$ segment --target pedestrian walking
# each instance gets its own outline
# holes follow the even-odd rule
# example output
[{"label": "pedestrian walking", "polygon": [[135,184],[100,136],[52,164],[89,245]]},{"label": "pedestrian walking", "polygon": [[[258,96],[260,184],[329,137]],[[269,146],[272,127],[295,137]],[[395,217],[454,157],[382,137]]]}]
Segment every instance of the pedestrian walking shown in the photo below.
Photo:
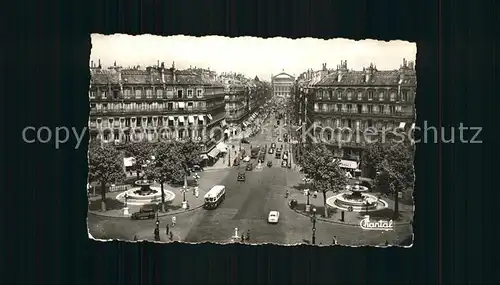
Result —
[{"label": "pedestrian walking", "polygon": [[176,222],[176,218],[174,215],[172,218],[172,227],[175,227]]},{"label": "pedestrian walking", "polygon": [[388,246],[389,244],[387,240],[385,242],[385,246]]},{"label": "pedestrian walking", "polygon": [[166,235],[170,234],[169,233],[169,225],[167,222],[166,227]]},{"label": "pedestrian walking", "polygon": [[249,241],[250,239],[250,230],[248,229],[247,231],[246,240]]},{"label": "pedestrian walking", "polygon": [[195,189],[195,197],[198,198],[199,196],[199,190],[197,186]]},{"label": "pedestrian walking", "polygon": [[138,239],[136,235],[134,235],[134,241],[138,241]]},{"label": "pedestrian walking", "polygon": [[170,231],[169,236],[170,241],[174,240],[173,239],[173,233],[174,232]]},{"label": "pedestrian walking", "polygon": [[336,236],[334,236],[333,239],[333,245],[337,245],[338,243]]}]

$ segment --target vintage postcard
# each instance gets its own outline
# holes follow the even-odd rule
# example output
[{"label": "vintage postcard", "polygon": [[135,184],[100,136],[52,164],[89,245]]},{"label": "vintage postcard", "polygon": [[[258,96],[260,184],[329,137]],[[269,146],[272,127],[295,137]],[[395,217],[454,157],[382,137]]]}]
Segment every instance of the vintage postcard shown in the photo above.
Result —
[{"label": "vintage postcard", "polygon": [[108,240],[200,243],[226,243],[290,245],[305,244],[321,246],[411,246],[413,241],[414,142],[416,86],[416,44],[411,42],[337,39],[237,38],[220,37],[99,35],[93,33],[90,61],[89,102],[90,106],[88,130],[90,135],[88,159],[88,229],[90,238]]}]

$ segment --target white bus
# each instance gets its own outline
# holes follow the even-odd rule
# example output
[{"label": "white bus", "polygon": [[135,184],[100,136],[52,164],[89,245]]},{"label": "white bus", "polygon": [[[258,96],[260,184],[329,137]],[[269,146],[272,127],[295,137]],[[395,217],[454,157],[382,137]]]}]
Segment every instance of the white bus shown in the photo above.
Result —
[{"label": "white bus", "polygon": [[204,208],[207,209],[213,209],[217,208],[220,203],[224,200],[225,196],[225,186],[221,185],[215,185],[210,191],[205,194],[204,199]]}]

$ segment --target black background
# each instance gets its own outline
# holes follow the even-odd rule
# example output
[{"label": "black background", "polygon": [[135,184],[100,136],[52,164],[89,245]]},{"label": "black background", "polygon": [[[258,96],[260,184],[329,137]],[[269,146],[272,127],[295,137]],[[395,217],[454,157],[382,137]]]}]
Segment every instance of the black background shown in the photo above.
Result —
[{"label": "black background", "polygon": [[[497,224],[495,209],[499,199],[493,163],[499,155],[495,146],[495,110],[498,105],[496,83],[495,54],[498,49],[498,1],[287,1],[269,0],[239,1],[123,1],[20,1],[6,8],[3,48],[3,73],[4,145],[1,157],[5,157],[1,206],[0,274],[3,284],[128,284],[134,283],[191,284],[429,284],[441,282],[449,284],[496,283],[500,281],[494,265],[498,263],[498,247],[494,245]],[[417,126],[423,126],[424,119],[433,126],[482,126],[481,144],[418,144],[415,164],[417,180],[416,195],[415,241],[412,249],[284,247],[266,246],[155,244],[148,243],[98,242],[88,239],[86,224],[87,203],[85,189],[87,174],[87,147],[83,146],[76,150],[74,138],[56,151],[53,144],[23,143],[21,132],[25,126],[74,127],[80,130],[87,125],[89,106],[88,101],[90,36],[93,32],[106,34],[211,35],[275,37],[298,37],[400,40],[417,42]]]}]

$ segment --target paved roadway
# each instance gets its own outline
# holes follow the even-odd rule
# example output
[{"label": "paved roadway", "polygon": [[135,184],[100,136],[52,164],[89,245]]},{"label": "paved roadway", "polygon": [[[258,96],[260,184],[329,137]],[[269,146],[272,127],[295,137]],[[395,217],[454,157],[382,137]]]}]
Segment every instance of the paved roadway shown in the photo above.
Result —
[{"label": "paved roadway", "polygon": [[[281,159],[274,159],[274,154],[266,154],[266,161],[273,160],[273,165],[270,169],[263,163],[262,168],[246,172],[246,182],[237,182],[237,172],[244,171],[245,163],[237,167],[202,173],[210,177],[212,185],[221,184],[226,186],[226,198],[218,208],[213,210],[202,209],[191,212],[181,214],[177,216],[177,226],[173,229],[174,235],[174,240],[181,240],[187,242],[228,242],[235,228],[239,228],[240,232],[250,230],[251,243],[262,243],[295,244],[311,240],[311,222],[309,218],[298,214],[288,208],[285,193],[287,188],[300,183],[302,176],[291,169],[281,168]],[[334,235],[340,244],[362,244],[382,245],[387,239],[391,244],[410,235],[412,229],[403,227],[390,232],[364,231],[358,227],[321,222],[317,224],[316,239],[318,244],[331,244]],[[155,224],[155,220],[132,221],[128,219],[119,219],[107,218],[89,215],[88,219],[90,232],[95,238],[106,239],[110,237],[125,240],[131,240],[136,236],[140,239],[152,240],[152,234]],[[252,146],[265,144],[269,147],[274,138],[271,131],[265,131],[250,139]],[[280,211],[280,220],[278,224],[267,224],[267,216],[270,210]],[[160,218],[162,240],[166,240],[164,225],[171,222],[171,217]],[[273,129],[274,121],[271,117],[263,128]],[[246,149],[249,154],[249,145],[243,145]],[[278,147],[284,143],[276,142]]]},{"label": "paved roadway", "polygon": [[[281,159],[276,159],[273,154],[267,154],[265,163],[251,171],[246,171],[246,181],[238,182],[236,178],[239,171],[243,171],[247,163],[243,163],[238,167],[234,167],[228,170],[228,174],[220,183],[226,186],[226,198],[216,210],[202,210],[198,221],[193,226],[185,238],[186,242],[199,242],[204,241],[227,242],[235,228],[244,231],[250,230],[251,242],[260,243],[264,242],[285,243],[287,238],[287,228],[289,224],[294,222],[297,214],[291,212],[287,209],[285,196],[286,186],[298,183],[300,179],[298,175],[291,170],[281,167]],[[274,123],[270,117],[262,127],[262,131],[251,139],[251,145],[269,146],[273,141],[272,127]],[[279,224],[267,224],[267,216],[272,209],[281,213]],[[269,168],[266,164],[270,159],[274,165]],[[246,144],[248,154],[250,146]],[[283,143],[276,142],[278,147]],[[250,162],[256,165],[256,160]]]}]

